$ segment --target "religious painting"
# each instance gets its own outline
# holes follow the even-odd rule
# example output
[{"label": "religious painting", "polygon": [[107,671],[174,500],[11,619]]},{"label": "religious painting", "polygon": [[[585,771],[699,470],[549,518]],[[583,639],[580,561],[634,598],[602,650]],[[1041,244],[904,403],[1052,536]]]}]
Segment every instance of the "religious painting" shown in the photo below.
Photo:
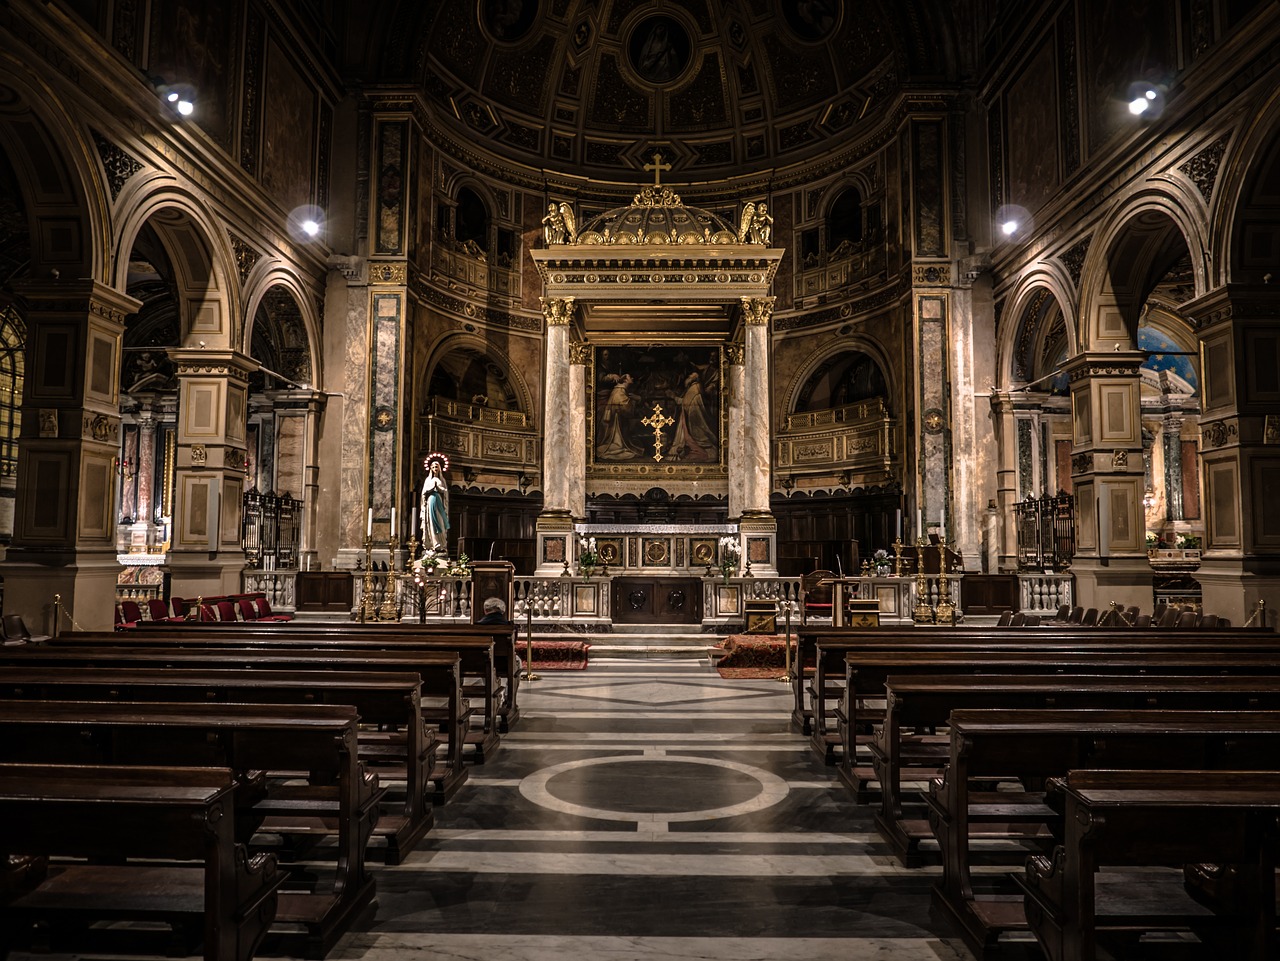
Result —
[{"label": "religious painting", "polygon": [[1176,69],[1176,5],[1163,0],[1130,0],[1124,3],[1085,3],[1086,25],[1084,41],[1086,105],[1088,116],[1089,152],[1094,154],[1113,135],[1132,126],[1134,118],[1127,108],[1129,86],[1137,82],[1160,85],[1167,82]]},{"label": "religious painting", "polygon": [[722,470],[724,462],[722,362],[720,346],[690,345],[656,345],[639,347],[602,345],[594,350],[591,380],[593,397],[588,409],[591,467],[614,474],[697,473]]},{"label": "religious painting", "polygon": [[480,20],[483,27],[497,41],[514,42],[523,38],[528,34],[538,11],[538,0],[482,0],[480,7]]},{"label": "religious painting", "polygon": [[632,31],[627,43],[629,63],[636,74],[643,80],[655,85],[664,85],[674,80],[684,72],[690,61],[692,48],[689,36],[684,26],[675,18],[665,15],[645,17]]},{"label": "religious painting", "polygon": [[834,33],[839,24],[842,4],[841,0],[783,0],[782,9],[786,23],[791,32],[800,40],[806,42],[816,42],[824,40]]},{"label": "religious painting", "polygon": [[1046,40],[1029,63],[1016,83],[1012,84],[1007,95],[1008,128],[1008,201],[1034,211],[1054,195],[1058,182],[1058,148],[1057,137],[1058,115],[1053,45]]},{"label": "religious painting", "polygon": [[716,555],[717,543],[715,539],[696,539],[691,542],[690,557],[692,566],[710,566],[716,564]]},{"label": "religious painting", "polygon": [[268,47],[267,82],[264,86],[264,112],[261,178],[263,186],[286,208],[293,209],[312,202],[315,146],[315,94],[305,79],[280,46],[273,42]]}]

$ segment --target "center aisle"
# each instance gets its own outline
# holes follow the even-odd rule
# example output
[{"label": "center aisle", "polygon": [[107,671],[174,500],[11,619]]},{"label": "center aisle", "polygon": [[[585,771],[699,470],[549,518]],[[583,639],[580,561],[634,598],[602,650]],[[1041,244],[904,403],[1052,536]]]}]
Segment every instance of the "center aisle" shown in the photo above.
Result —
[{"label": "center aisle", "polygon": [[870,808],[856,806],[835,774],[810,752],[806,739],[789,727],[789,688],[775,680],[726,680],[711,671],[704,660],[595,660],[582,672],[546,672],[521,688],[521,717],[492,761],[473,769],[467,785],[437,812],[435,829],[401,867],[377,867],[378,903],[329,957],[386,961],[417,952],[437,958],[496,961],[717,959],[935,961],[969,957],[958,941],[931,934],[929,887],[939,870],[899,868],[873,830]]}]

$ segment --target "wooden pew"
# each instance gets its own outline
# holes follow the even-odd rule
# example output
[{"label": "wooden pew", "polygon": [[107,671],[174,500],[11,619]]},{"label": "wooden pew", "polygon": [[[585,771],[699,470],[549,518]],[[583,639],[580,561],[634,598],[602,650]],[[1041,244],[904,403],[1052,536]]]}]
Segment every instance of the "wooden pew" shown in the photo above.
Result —
[{"label": "wooden pew", "polygon": [[306,958],[323,958],[353,917],[374,899],[375,881],[366,869],[365,853],[383,793],[374,774],[367,773],[357,757],[357,712],[347,705],[302,705],[130,703],[5,700],[0,701],[0,760],[31,763],[172,765],[187,764],[226,767],[237,773],[262,770],[290,775],[286,782],[305,772],[311,784],[299,786],[269,779],[267,796],[256,808],[265,815],[262,830],[283,835],[337,835],[334,881],[330,890],[287,891],[280,893],[276,921],[304,925]]},{"label": "wooden pew", "polygon": [[1077,676],[1151,673],[1154,664],[1161,675],[1268,675],[1276,672],[1277,651],[1249,649],[1242,652],[1206,651],[1177,646],[1172,650],[1146,649],[1113,651],[1013,649],[913,648],[850,650],[844,654],[846,679],[838,721],[842,750],[838,773],[860,801],[870,801],[866,784],[875,779],[874,772],[857,763],[855,747],[861,742],[870,743],[871,735],[857,733],[883,720],[884,710],[875,704],[884,698],[885,683],[890,674],[904,677],[934,674],[989,674],[1012,675],[1058,674]]},{"label": "wooden pew", "polygon": [[[236,839],[235,799],[237,780],[229,769],[0,764],[0,850],[37,859],[34,869],[5,884],[0,915],[0,956],[5,956],[31,921],[46,921],[59,927],[106,919],[161,921],[179,928],[202,930],[205,961],[249,961],[276,916],[280,885],[285,881],[273,854],[250,855]],[[49,858],[90,859],[50,863]]]},{"label": "wooden pew", "polygon": [[[434,783],[433,802],[445,803],[467,780],[467,770],[462,760],[470,709],[461,692],[460,655],[441,650],[362,651],[305,649],[199,648],[176,649],[159,646],[137,648],[115,645],[88,647],[43,645],[0,649],[0,665],[78,665],[88,667],[161,667],[271,670],[289,672],[309,671],[412,672],[420,676],[424,717],[441,726],[445,751],[445,763],[436,765],[431,776]],[[439,707],[430,704],[432,699],[440,703]]]},{"label": "wooden pew", "polygon": [[1104,768],[1160,770],[1280,770],[1280,712],[1256,711],[970,710],[953,712],[950,719],[950,754],[945,776],[931,782],[927,798],[930,822],[942,851],[943,877],[933,888],[933,904],[957,923],[969,947],[979,959],[987,957],[1003,932],[1027,929],[1021,896],[996,892],[976,896],[970,870],[970,839],[974,836],[1031,839],[1050,837],[1048,827],[1060,820],[1036,790],[975,793],[971,781],[1020,779],[1025,786],[1081,768]]},{"label": "wooden pew", "polygon": [[[1151,771],[1078,770],[1048,783],[1049,796],[1063,808],[1062,841],[1049,857],[1031,856],[1020,879],[1026,918],[1049,961],[1095,961],[1099,928],[1122,926],[1130,940],[1135,932],[1190,929],[1213,936],[1219,956],[1248,961],[1268,961],[1277,957],[1276,914],[1277,817],[1280,813],[1280,773],[1247,771]],[[1181,871],[1171,878],[1147,872],[1127,883],[1099,889],[1109,867],[1202,863],[1232,864],[1241,880],[1235,901],[1206,912],[1186,894]],[[1236,936],[1229,946],[1219,941],[1221,925]]]},{"label": "wooden pew", "polygon": [[815,670],[809,692],[814,702],[808,716],[813,750],[829,764],[838,763],[844,738],[840,731],[841,717],[835,706],[844,695],[845,653],[852,650],[966,650],[982,653],[988,651],[1049,651],[1105,653],[1123,651],[1241,651],[1254,650],[1280,653],[1280,637],[1270,632],[1236,632],[1223,641],[1218,632],[1186,632],[1176,635],[1128,630],[1108,636],[1093,632],[1083,635],[1077,632],[1024,634],[1020,632],[967,632],[958,634],[948,630],[914,630],[902,634],[879,637],[875,631],[834,637],[817,636],[815,646]]},{"label": "wooden pew", "polygon": [[386,839],[386,863],[399,864],[429,830],[435,821],[431,797],[436,735],[424,725],[420,701],[421,676],[416,673],[378,673],[333,671],[283,672],[259,670],[122,668],[38,667],[7,666],[0,676],[0,699],[77,700],[122,702],[209,702],[299,704],[346,704],[355,708],[363,725],[393,726],[398,734],[383,734],[370,728],[359,729],[360,756],[384,779],[402,777],[406,788],[397,803],[385,802],[373,834]]},{"label": "wooden pew", "polygon": [[[295,620],[283,623],[245,622],[184,622],[176,626],[182,631],[267,630],[286,636],[305,633],[314,636],[359,638],[361,644],[379,644],[402,637],[413,639],[489,639],[493,644],[493,659],[502,697],[496,708],[500,733],[505,734],[519,716],[517,692],[519,687],[518,652],[518,628],[512,624],[416,624],[408,622],[381,624],[299,622]],[[122,632],[130,636],[171,628],[176,625],[141,621],[133,631]]]},{"label": "wooden pew", "polygon": [[979,675],[956,673],[950,674],[889,676],[885,683],[886,705],[883,722],[878,726],[869,748],[881,794],[876,826],[904,866],[921,864],[918,842],[934,837],[923,812],[905,812],[902,778],[926,782],[939,775],[949,749],[946,737],[918,738],[908,732],[920,728],[932,729],[946,725],[952,710],[1057,708],[1062,709],[1096,708],[1142,710],[1280,710],[1280,676],[1251,676],[1191,675],[1186,676],[1114,675]]},{"label": "wooden pew", "polygon": [[500,743],[498,708],[503,699],[495,668],[494,647],[487,634],[474,637],[420,637],[388,632],[372,635],[367,647],[364,636],[345,631],[315,631],[278,626],[264,628],[251,624],[223,625],[213,622],[202,628],[186,631],[152,630],[129,632],[70,632],[50,642],[50,646],[101,646],[116,644],[132,647],[185,648],[253,648],[288,651],[302,649],[349,651],[381,650],[398,652],[428,650],[457,652],[461,659],[464,693],[469,689],[483,706],[483,724],[479,731],[463,728],[464,742],[472,749],[467,759],[481,765],[498,750]]}]

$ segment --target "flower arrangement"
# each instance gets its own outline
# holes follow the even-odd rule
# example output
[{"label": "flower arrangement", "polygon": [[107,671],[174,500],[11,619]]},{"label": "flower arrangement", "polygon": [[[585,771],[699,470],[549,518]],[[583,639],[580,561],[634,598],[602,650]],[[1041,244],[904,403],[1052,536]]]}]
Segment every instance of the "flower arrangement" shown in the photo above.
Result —
[{"label": "flower arrangement", "polygon": [[446,561],[446,572],[449,576],[458,577],[469,577],[471,573],[471,568],[469,556],[464,553],[460,553],[457,559],[450,563]]},{"label": "flower arrangement", "polygon": [[888,552],[883,549],[877,549],[873,555],[873,564],[876,576],[888,576],[891,570],[890,563],[890,558]]},{"label": "flower arrangement", "polygon": [[1198,549],[1200,546],[1200,538],[1195,535],[1179,533],[1176,536],[1176,546],[1180,549]]},{"label": "flower arrangement", "polygon": [[718,542],[719,566],[726,583],[732,575],[737,573],[741,552],[741,547],[737,538],[727,535],[721,537]]},{"label": "flower arrangement", "polygon": [[590,577],[600,561],[596,537],[579,537],[579,544],[578,565],[580,573],[585,577]]}]

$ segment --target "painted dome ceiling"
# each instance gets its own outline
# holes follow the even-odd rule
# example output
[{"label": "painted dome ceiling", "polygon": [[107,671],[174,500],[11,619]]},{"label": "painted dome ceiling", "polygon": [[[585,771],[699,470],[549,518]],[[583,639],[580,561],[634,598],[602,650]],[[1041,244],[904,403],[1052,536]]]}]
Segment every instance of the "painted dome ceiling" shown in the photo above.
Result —
[{"label": "painted dome ceiling", "polygon": [[368,67],[385,81],[411,81],[424,89],[441,127],[462,141],[481,142],[510,161],[568,175],[631,181],[658,148],[673,166],[669,178],[675,182],[736,175],[808,161],[869,128],[899,88],[902,77],[945,72],[947,60],[924,35],[933,36],[940,5],[913,0],[404,0],[371,34]]}]

